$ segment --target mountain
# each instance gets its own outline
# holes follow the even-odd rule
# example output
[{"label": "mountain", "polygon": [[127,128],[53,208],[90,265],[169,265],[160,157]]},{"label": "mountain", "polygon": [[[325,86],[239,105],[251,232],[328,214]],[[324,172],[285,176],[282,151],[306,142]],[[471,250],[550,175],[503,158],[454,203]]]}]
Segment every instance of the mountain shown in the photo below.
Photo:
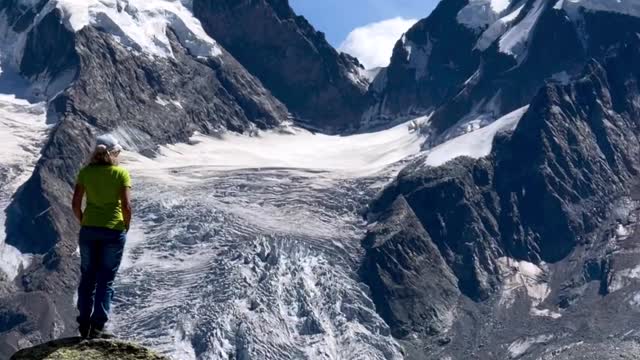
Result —
[{"label": "mountain", "polygon": [[[367,251],[360,274],[370,287],[376,307],[407,351],[407,358],[560,359],[569,358],[608,359],[634,352],[638,318],[635,299],[639,285],[633,274],[639,261],[635,247],[639,160],[638,58],[640,22],[635,4],[592,1],[463,2],[443,1],[430,17],[417,24],[396,47],[381,95],[384,116],[394,114],[394,99],[411,100],[397,108],[434,111],[422,128],[427,137],[425,154],[413,161],[371,204],[368,217],[372,225],[362,245]],[[408,64],[406,51],[415,57],[421,45],[431,55]],[[454,24],[450,40],[438,33],[442,23]],[[450,54],[451,42],[468,51],[462,59]],[[449,55],[454,73],[436,71]],[[415,81],[400,80],[399,67]],[[442,87],[439,76],[446,76],[453,81]],[[462,64],[475,58],[477,69]],[[406,90],[414,97],[403,97]]]},{"label": "mountain", "polygon": [[302,17],[295,14],[286,0],[239,1],[235,0],[212,1],[204,0],[193,0],[194,14],[203,22],[203,27],[269,88],[273,94],[284,102],[297,118],[312,127],[335,133],[358,129],[361,125],[360,118],[366,103],[365,93],[368,85],[363,66],[354,58],[346,54],[337,52],[327,41],[323,33],[318,32]]},{"label": "mountain", "polygon": [[6,0],[0,4],[0,200],[6,236],[0,244],[0,359],[18,350],[75,332],[73,299],[77,282],[77,227],[69,205],[74,177],[90,152],[96,134],[111,133],[126,146],[121,160],[134,176],[135,219],[118,279],[112,331],[177,359],[595,359],[631,358],[638,350],[638,232],[640,137],[640,12],[634,1],[574,0],[446,0],[397,41],[390,64],[369,83],[359,61],[336,51],[284,0]]},{"label": "mountain", "polygon": [[[460,134],[468,122],[474,121],[487,124],[512,111],[528,104],[547,78],[565,82],[578,75],[591,58],[599,58],[621,39],[635,33],[639,24],[637,7],[629,1],[610,6],[606,1],[555,1],[539,0],[473,1],[460,0],[441,2],[429,17],[418,22],[396,45],[390,65],[371,94],[379,100],[366,113],[371,118],[433,113],[431,131],[436,135],[449,131],[445,138]],[[614,29],[603,24],[617,24]],[[434,143],[441,140],[431,138]]]},{"label": "mountain", "polygon": [[[77,279],[76,237],[78,226],[71,215],[69,200],[75,175],[90,152],[94,135],[109,132],[120,139],[127,150],[154,157],[162,145],[188,141],[196,133],[217,136],[229,131],[250,135],[263,130],[279,128],[292,119],[288,109],[260,79],[253,75],[210,35],[212,28],[202,26],[191,9],[207,3],[184,1],[146,1],[8,0],[0,3],[0,88],[6,96],[2,98],[3,133],[9,138],[9,155],[17,154],[2,161],[0,176],[8,184],[0,202],[6,210],[6,238],[2,246],[3,280],[0,289],[0,347],[4,357],[16,349],[73,332],[74,307],[72,303]],[[298,28],[283,27],[278,30],[280,35],[290,37],[292,44],[314,39],[317,43],[313,49],[302,47],[301,53],[311,52],[310,61],[317,61],[318,72],[306,76],[320,99],[325,88],[329,98],[343,95],[357,103],[364,94],[365,84],[348,78],[347,72],[358,70],[357,60],[336,53],[302,18],[296,18],[308,37],[297,39]],[[313,119],[315,127],[330,129],[358,127],[354,109],[344,109],[345,117],[336,121],[324,115]],[[211,24],[216,15],[202,13],[203,24]],[[342,95],[333,85],[346,89]],[[33,127],[33,139],[26,134]],[[329,105],[315,104],[331,111]]]}]

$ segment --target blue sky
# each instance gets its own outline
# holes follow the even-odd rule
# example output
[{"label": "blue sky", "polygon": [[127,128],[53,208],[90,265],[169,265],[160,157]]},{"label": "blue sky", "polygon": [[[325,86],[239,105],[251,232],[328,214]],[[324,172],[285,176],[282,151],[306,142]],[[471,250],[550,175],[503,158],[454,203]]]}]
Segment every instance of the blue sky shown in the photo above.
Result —
[{"label": "blue sky", "polygon": [[290,0],[291,7],[300,15],[304,15],[317,29],[325,33],[330,43],[337,48],[350,32],[356,28],[391,18],[400,17],[408,19],[420,19],[426,17],[434,8],[439,0]]}]

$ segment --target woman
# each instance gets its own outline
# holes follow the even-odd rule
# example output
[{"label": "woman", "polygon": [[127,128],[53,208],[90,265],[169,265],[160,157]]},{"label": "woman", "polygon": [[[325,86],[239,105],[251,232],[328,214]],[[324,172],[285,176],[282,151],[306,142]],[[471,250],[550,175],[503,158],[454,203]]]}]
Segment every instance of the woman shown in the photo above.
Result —
[{"label": "woman", "polygon": [[[81,278],[78,290],[78,300],[77,304],[79,312],[78,321],[80,335],[84,338],[94,338],[105,337],[104,327],[107,322],[114,290],[113,283],[122,258],[127,232],[129,228],[132,214],[130,199],[131,180],[128,171],[118,165],[118,157],[122,148],[116,139],[109,135],[97,137],[96,147],[87,166],[81,169],[78,175],[73,198],[72,206],[75,215],[82,225],[79,237],[79,243],[81,262]],[[82,210],[82,200],[86,193],[86,208]]]}]

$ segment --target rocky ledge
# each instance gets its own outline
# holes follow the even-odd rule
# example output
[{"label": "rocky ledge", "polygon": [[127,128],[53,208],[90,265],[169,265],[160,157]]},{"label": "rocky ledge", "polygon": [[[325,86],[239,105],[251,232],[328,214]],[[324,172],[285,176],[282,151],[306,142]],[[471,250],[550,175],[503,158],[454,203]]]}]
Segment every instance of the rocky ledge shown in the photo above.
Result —
[{"label": "rocky ledge", "polygon": [[37,346],[19,351],[11,357],[11,360],[106,360],[110,359],[129,360],[165,360],[167,358],[154,353],[150,350],[134,344],[113,340],[85,340],[76,337],[57,340],[53,341]]}]

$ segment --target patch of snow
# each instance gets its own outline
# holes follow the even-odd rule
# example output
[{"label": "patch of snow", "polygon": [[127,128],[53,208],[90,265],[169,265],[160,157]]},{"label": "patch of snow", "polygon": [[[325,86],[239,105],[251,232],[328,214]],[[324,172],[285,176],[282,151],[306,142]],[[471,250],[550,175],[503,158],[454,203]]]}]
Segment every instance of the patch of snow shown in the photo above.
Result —
[{"label": "patch of snow", "polygon": [[155,144],[150,135],[135,128],[127,126],[120,126],[110,133],[120,141],[120,143],[126,150],[138,152],[144,150],[142,149],[154,148]]},{"label": "patch of snow", "polygon": [[496,134],[502,131],[510,131],[516,128],[517,124],[528,109],[528,105],[513,112],[508,114],[489,125],[461,136],[459,136],[433,148],[429,151],[425,161],[426,165],[431,166],[439,166],[457,157],[466,156],[478,159],[486,156],[491,153],[494,138]]},{"label": "patch of snow", "polygon": [[525,5],[524,4],[519,7],[510,13],[491,24],[483,33],[476,43],[475,48],[481,51],[483,51],[490,47],[491,45],[507,31],[511,23],[518,18]]},{"label": "patch of snow", "polygon": [[510,5],[511,0],[491,0],[491,8],[497,13],[501,13],[507,9]]},{"label": "patch of snow", "polygon": [[[494,1],[490,0],[470,0],[468,5],[460,10],[457,15],[457,21],[461,24],[471,29],[479,32],[499,19],[499,12],[497,12],[493,5]],[[496,1],[495,1],[496,5],[501,5]]]},{"label": "patch of snow", "polygon": [[167,106],[172,105],[178,108],[183,109],[183,107],[181,103],[179,101],[175,100],[166,100],[159,97],[156,97],[154,101],[158,104],[162,106]]},{"label": "patch of snow", "polygon": [[620,290],[637,282],[640,278],[640,265],[633,268],[626,269],[614,271],[610,282],[609,289],[611,293]]},{"label": "patch of snow", "polygon": [[169,28],[173,29],[182,45],[186,47],[194,57],[209,57],[221,55],[221,50],[215,41],[207,35],[199,21],[194,16],[184,2],[173,0],[51,0],[42,11],[39,18],[56,8],[62,12],[63,20],[66,27],[76,32],[87,26],[95,26],[109,33],[122,44],[133,49],[154,56],[170,58],[173,54],[167,32]]},{"label": "patch of snow", "polygon": [[532,263],[524,261],[520,261],[506,257],[503,257],[498,260],[498,264],[503,282],[503,288],[500,300],[500,304],[508,307],[514,303],[517,293],[523,291],[530,299],[532,304],[532,308],[536,308],[540,304],[547,298],[550,293],[550,289],[548,284],[544,278],[545,274],[544,269]]},{"label": "patch of snow", "polygon": [[537,0],[527,15],[519,22],[510,29],[500,38],[499,47],[501,52],[514,56],[519,63],[526,57],[527,47],[532,31],[540,16],[545,8],[546,2],[545,0]]},{"label": "patch of snow", "polygon": [[616,229],[616,235],[618,240],[623,240],[627,238],[631,233],[629,229],[622,224],[618,224],[617,228]]},{"label": "patch of snow", "polygon": [[530,314],[534,316],[547,317],[554,319],[558,319],[562,317],[562,315],[561,314],[548,309],[531,308]]},{"label": "patch of snow", "polygon": [[[161,147],[157,158],[151,159],[135,154],[127,154],[130,158],[129,166],[134,170],[141,169],[148,169],[170,173],[170,169],[177,167],[187,167],[205,164],[210,169],[224,170],[262,168],[282,168],[329,172],[351,177],[357,177],[375,173],[395,163],[419,152],[423,138],[418,132],[410,132],[408,122],[384,131],[346,136],[333,136],[311,133],[302,129],[292,128],[294,135],[270,131],[261,133],[257,136],[251,137],[230,133],[223,134],[217,137],[195,134],[189,144],[178,144]],[[421,118],[414,121],[425,121]]]},{"label": "patch of snow", "polygon": [[539,344],[543,344],[553,339],[553,335],[539,335],[541,336],[522,338],[524,339],[519,339],[510,344],[508,348],[510,358],[515,359],[525,354],[533,345]]},{"label": "patch of snow", "polygon": [[166,101],[160,98],[161,97],[156,97],[155,102],[160,105],[163,106],[167,106],[169,103]]},{"label": "patch of snow", "polygon": [[356,85],[363,88],[367,88],[370,83],[369,75],[365,69],[357,67],[352,67],[347,73],[348,78]]}]

